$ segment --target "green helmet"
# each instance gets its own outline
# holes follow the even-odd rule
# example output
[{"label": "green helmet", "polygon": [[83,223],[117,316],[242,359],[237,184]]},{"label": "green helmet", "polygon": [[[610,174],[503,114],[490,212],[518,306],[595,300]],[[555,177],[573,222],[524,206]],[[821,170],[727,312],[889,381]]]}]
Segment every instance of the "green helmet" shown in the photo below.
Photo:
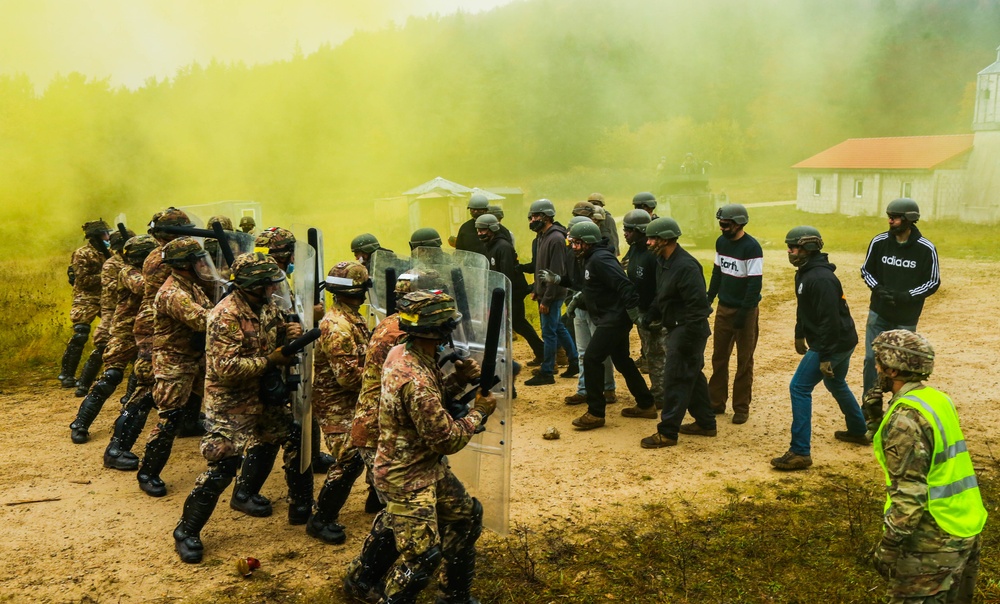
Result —
[{"label": "green helmet", "polygon": [[889,203],[886,210],[886,214],[891,217],[896,216],[901,216],[912,223],[916,223],[920,217],[919,206],[913,199],[907,198],[898,198]]},{"label": "green helmet", "polygon": [[253,230],[256,226],[255,219],[251,216],[244,216],[240,219],[239,226],[243,232],[247,233]]},{"label": "green helmet", "polygon": [[375,236],[369,233],[364,233],[357,236],[351,241],[351,251],[356,254],[360,252],[368,254],[372,254],[381,247],[379,242]]},{"label": "green helmet", "polygon": [[809,226],[797,226],[790,230],[786,236],[785,243],[788,246],[796,245],[801,247],[808,251],[820,251],[823,247],[823,240],[819,231],[813,227]]},{"label": "green helmet", "polygon": [[929,341],[921,335],[905,329],[898,329],[882,332],[873,340],[872,347],[879,362],[883,367],[896,369],[902,372],[910,373],[922,379],[929,377],[933,371],[934,365],[934,351]]},{"label": "green helmet", "polygon": [[594,192],[588,196],[587,201],[592,203],[594,205],[598,205],[604,207],[605,203],[605,199],[603,195],[598,192]]},{"label": "green helmet", "polygon": [[594,216],[594,205],[588,201],[578,201],[574,207],[573,205],[573,216]]},{"label": "green helmet", "polygon": [[651,217],[647,211],[639,209],[635,209],[625,214],[623,218],[623,228],[632,229],[645,233],[647,229],[647,225],[651,222]]},{"label": "green helmet", "polygon": [[645,231],[647,237],[655,237],[667,240],[679,238],[682,233],[678,224],[672,217],[658,217],[647,224]]},{"label": "green helmet", "polygon": [[282,282],[286,278],[283,272],[272,257],[262,252],[243,253],[236,258],[231,268],[233,282],[238,288],[246,290]]},{"label": "green helmet", "polygon": [[134,232],[126,228],[127,237],[123,237],[119,229],[111,232],[109,242],[111,248],[117,252],[121,253],[124,245],[127,240],[135,236]]},{"label": "green helmet", "polygon": [[141,267],[147,255],[159,245],[156,240],[152,235],[146,234],[130,237],[123,245],[123,256],[128,263],[137,267]]},{"label": "green helmet", "polygon": [[541,213],[549,217],[554,218],[556,213],[554,205],[550,200],[544,198],[535,201],[530,204],[529,211],[529,219],[531,214],[537,213]]},{"label": "green helmet", "polygon": [[409,245],[411,250],[421,247],[442,247],[442,241],[440,235],[436,229],[429,227],[423,227],[413,232],[409,241]]},{"label": "green helmet", "polygon": [[475,223],[475,229],[488,229],[493,232],[499,231],[500,227],[499,221],[495,215],[487,213],[476,218]]},{"label": "green helmet", "polygon": [[438,290],[421,290],[405,294],[397,303],[401,329],[413,336],[434,339],[439,339],[447,337],[459,323],[461,316],[452,297]]},{"label": "green helmet", "polygon": [[87,222],[81,227],[85,234],[85,238],[102,238],[105,234],[109,234],[111,230],[108,224],[102,219],[98,219],[100,220]]},{"label": "green helmet", "polygon": [[326,279],[325,289],[335,295],[339,294],[347,296],[364,297],[366,291],[371,285],[368,270],[358,261],[342,261],[331,268]]},{"label": "green helmet", "polygon": [[483,193],[476,193],[471,195],[467,205],[467,209],[477,209],[488,210],[489,204],[488,198]]},{"label": "green helmet", "polygon": [[223,215],[217,215],[209,218],[206,224],[208,229],[211,230],[216,223],[220,224],[224,230],[229,231],[233,231],[233,225],[231,219]]},{"label": "green helmet", "polygon": [[592,214],[591,218],[595,223],[599,223],[606,219],[606,214],[604,208],[600,206],[594,206],[593,214]]},{"label": "green helmet", "polygon": [[504,217],[504,212],[501,206],[497,205],[489,205],[487,210],[489,214],[494,215],[498,220],[502,220]]},{"label": "green helmet", "polygon": [[599,226],[589,220],[586,222],[581,222],[572,226],[569,233],[570,239],[580,240],[585,243],[592,244],[600,243],[602,239]]},{"label": "green helmet", "polygon": [[261,232],[257,237],[255,241],[255,248],[263,250],[266,249],[268,254],[276,258],[283,260],[291,257],[294,252],[294,245],[296,240],[292,232],[281,227],[270,227]]},{"label": "green helmet", "polygon": [[655,196],[649,192],[639,192],[633,198],[632,203],[634,207],[638,208],[647,207],[652,209],[656,207],[657,203]]},{"label": "green helmet", "polygon": [[186,236],[181,236],[165,244],[161,249],[161,255],[164,263],[178,268],[192,264],[198,259],[207,256],[207,253],[196,239]]},{"label": "green helmet", "polygon": [[729,220],[738,225],[746,225],[749,220],[746,208],[741,204],[727,204],[718,209],[716,216],[716,220]]},{"label": "green helmet", "polygon": [[592,218],[585,216],[573,216],[568,222],[566,226],[570,229],[574,226],[578,224],[586,222],[594,224]]}]

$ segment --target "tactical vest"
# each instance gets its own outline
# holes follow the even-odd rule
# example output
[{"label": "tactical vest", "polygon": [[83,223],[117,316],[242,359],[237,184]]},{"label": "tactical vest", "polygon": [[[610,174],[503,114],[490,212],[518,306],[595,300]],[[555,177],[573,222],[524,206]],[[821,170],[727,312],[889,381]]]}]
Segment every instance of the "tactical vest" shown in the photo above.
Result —
[{"label": "tactical vest", "polygon": [[[898,405],[906,405],[918,411],[925,419],[934,433],[933,451],[930,468],[927,476],[928,492],[928,511],[943,530],[956,537],[965,538],[979,534],[985,524],[987,513],[983,505],[973,466],[953,403],[946,395],[932,388],[925,387],[913,390],[898,398],[889,409],[873,441],[875,456],[885,472],[886,484],[890,485],[890,477],[886,467],[886,457],[882,446],[883,432],[888,419]],[[887,494],[885,510],[889,509],[892,497]]]}]

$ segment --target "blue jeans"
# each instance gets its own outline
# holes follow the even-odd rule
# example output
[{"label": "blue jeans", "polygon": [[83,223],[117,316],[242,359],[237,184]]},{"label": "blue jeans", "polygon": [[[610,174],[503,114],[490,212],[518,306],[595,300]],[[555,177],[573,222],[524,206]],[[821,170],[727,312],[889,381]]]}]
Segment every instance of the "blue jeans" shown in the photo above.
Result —
[{"label": "blue jeans", "polygon": [[543,374],[553,375],[555,371],[556,349],[561,346],[565,349],[570,360],[577,360],[578,356],[576,348],[568,330],[561,321],[561,311],[564,300],[560,299],[552,302],[548,313],[542,313],[539,307],[539,313],[544,350],[544,357],[540,369]]},{"label": "blue jeans", "polygon": [[903,325],[893,324],[883,317],[872,311],[870,309],[866,325],[865,348],[865,355],[863,369],[863,390],[862,394],[870,389],[875,385],[877,377],[877,371],[875,365],[874,352],[872,348],[872,342],[881,332],[897,329],[905,329],[911,331],[916,331],[916,324],[912,325]]},{"label": "blue jeans", "polygon": [[848,350],[833,354],[830,359],[834,372],[834,378],[825,378],[820,371],[820,354],[810,349],[801,360],[789,386],[792,411],[791,439],[790,450],[799,455],[810,455],[812,400],[812,393],[817,384],[822,381],[827,390],[833,395],[845,417],[848,431],[853,434],[865,434],[867,428],[860,407],[845,378],[849,368],[850,360],[854,347]]},{"label": "blue jeans", "polygon": [[[596,327],[591,319],[588,311],[577,308],[574,312],[574,325],[580,366],[583,367],[586,351]],[[604,392],[612,391],[616,389],[613,373],[611,357],[604,362]],[[577,395],[586,396],[586,391],[584,375],[584,371],[579,373]]]}]

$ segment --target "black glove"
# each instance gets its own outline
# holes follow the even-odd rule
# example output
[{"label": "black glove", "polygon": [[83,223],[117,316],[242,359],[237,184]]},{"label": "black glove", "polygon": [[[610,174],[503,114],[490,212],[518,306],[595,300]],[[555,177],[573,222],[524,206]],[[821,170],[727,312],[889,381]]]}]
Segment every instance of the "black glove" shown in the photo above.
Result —
[{"label": "black glove", "polygon": [[908,291],[904,290],[900,291],[893,291],[891,295],[894,305],[902,305],[907,304],[911,301],[912,297]]},{"label": "black glove", "polygon": [[877,285],[872,290],[873,295],[875,298],[883,303],[891,305],[895,305],[895,301],[893,292],[882,285]]},{"label": "black glove", "polygon": [[637,307],[627,308],[626,311],[631,321],[638,326],[644,322],[644,318]]},{"label": "black glove", "polygon": [[677,351],[683,356],[693,355],[697,338],[692,326],[688,325],[678,328],[679,333],[677,335]]},{"label": "black glove", "polygon": [[67,274],[68,280],[70,287],[75,285],[75,269],[71,266],[67,270]]},{"label": "black glove", "polygon": [[734,315],[732,324],[733,328],[739,330],[744,328],[746,323],[747,314],[748,312],[746,308],[740,307]]}]

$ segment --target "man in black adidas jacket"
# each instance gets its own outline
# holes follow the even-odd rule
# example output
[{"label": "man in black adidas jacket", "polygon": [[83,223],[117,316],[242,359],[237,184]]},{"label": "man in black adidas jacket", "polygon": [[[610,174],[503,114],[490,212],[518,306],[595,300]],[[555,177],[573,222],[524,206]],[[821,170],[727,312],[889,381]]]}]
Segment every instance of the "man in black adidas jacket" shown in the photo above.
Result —
[{"label": "man in black adidas jacket", "polygon": [[926,298],[936,292],[940,285],[939,263],[935,246],[921,234],[916,225],[920,215],[917,203],[913,199],[901,198],[889,203],[887,207],[889,230],[874,237],[870,243],[866,259],[861,269],[861,275],[872,292],[866,328],[863,385],[865,394],[876,384],[875,358],[872,346],[873,340],[884,331],[899,329],[915,331]]}]

